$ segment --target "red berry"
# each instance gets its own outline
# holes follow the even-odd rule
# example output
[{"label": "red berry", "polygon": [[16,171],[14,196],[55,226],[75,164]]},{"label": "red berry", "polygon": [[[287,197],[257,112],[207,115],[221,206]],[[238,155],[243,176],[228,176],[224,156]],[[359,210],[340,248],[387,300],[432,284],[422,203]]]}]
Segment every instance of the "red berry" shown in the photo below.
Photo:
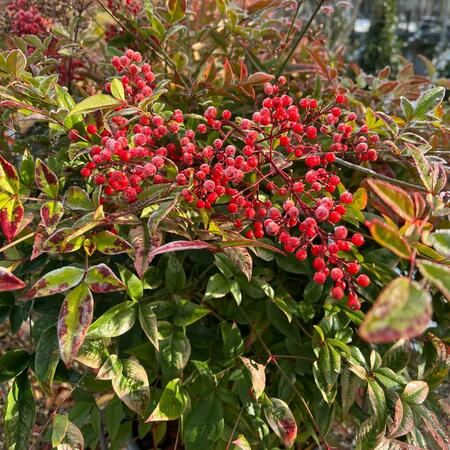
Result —
[{"label": "red berry", "polygon": [[358,263],[356,262],[350,262],[347,267],[347,271],[349,274],[354,275],[358,273],[360,269],[360,267]]},{"label": "red berry", "polygon": [[346,97],[344,95],[340,94],[338,94],[335,99],[337,103],[342,104],[346,102]]},{"label": "red berry", "polygon": [[364,274],[360,274],[357,279],[357,283],[362,287],[366,287],[369,286],[370,282],[370,280],[368,276]]},{"label": "red berry", "polygon": [[344,292],[342,288],[338,286],[335,287],[331,289],[331,296],[337,300],[341,300],[344,296]]},{"label": "red berry", "polygon": [[356,233],[352,236],[351,240],[354,245],[358,247],[363,245],[365,241],[364,237],[360,233]]},{"label": "red berry", "polygon": [[93,134],[97,133],[97,129],[96,125],[92,124],[88,124],[90,125],[87,125],[86,129],[89,134]]}]

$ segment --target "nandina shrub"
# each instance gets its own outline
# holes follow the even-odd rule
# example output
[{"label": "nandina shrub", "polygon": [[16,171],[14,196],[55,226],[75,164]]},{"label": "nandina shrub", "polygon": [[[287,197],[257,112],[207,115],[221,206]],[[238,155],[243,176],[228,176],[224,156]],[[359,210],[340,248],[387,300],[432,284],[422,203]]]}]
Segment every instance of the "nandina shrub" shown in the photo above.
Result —
[{"label": "nandina shrub", "polygon": [[[105,71],[112,75],[95,95],[81,94],[75,99],[50,76],[34,75],[35,65],[17,48],[0,55],[2,122],[6,129],[0,160],[0,221],[3,237],[0,274],[1,318],[8,319],[12,334],[30,327],[30,346],[10,349],[0,357],[0,377],[9,390],[3,418],[7,448],[37,448],[44,442],[59,448],[121,448],[134,439],[142,448],[231,449],[294,447],[342,448],[346,439],[353,448],[446,448],[448,437],[437,394],[448,373],[448,310],[449,286],[448,199],[445,163],[427,140],[436,128],[445,139],[442,87],[426,90],[412,102],[403,97],[394,117],[361,104],[365,95],[333,77],[319,92],[297,95],[295,77],[242,70],[237,87],[221,88],[226,101],[220,101],[216,87],[205,93],[204,106],[194,102],[169,66],[165,75],[136,50],[117,51]],[[68,395],[56,403],[46,423],[38,423],[36,435],[30,436],[35,419],[35,391],[51,397],[58,386],[69,386]],[[23,129],[23,121],[40,122],[40,128]],[[229,101],[241,89],[243,101]],[[227,68],[224,77],[235,77],[233,69]],[[348,432],[336,432],[337,425],[344,424]],[[163,85],[165,76],[176,86]]]}]

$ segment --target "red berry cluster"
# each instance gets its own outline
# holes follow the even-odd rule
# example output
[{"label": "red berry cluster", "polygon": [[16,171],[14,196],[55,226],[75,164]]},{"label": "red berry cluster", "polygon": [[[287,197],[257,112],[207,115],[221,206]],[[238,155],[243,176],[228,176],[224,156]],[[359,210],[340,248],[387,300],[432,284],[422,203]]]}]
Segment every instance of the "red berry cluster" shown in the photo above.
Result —
[{"label": "red berry cluster", "polygon": [[139,0],[108,0],[107,5],[109,10],[115,14],[119,12],[125,13],[129,14],[133,16],[137,15],[142,9],[142,2]]},{"label": "red berry cluster", "polygon": [[35,35],[39,37],[43,37],[47,36],[50,25],[50,21],[42,16],[40,12],[35,5],[29,5],[27,0],[14,0],[7,6],[6,13],[9,19],[10,27],[10,34],[18,36],[31,35]]},{"label": "red berry cluster", "polygon": [[[266,95],[261,108],[250,118],[232,118],[232,113],[225,109],[220,115],[212,105],[204,112],[204,121],[198,125],[196,130],[187,128],[181,111],[177,110],[165,118],[157,114],[141,113],[130,121],[119,114],[111,119],[111,131],[104,129],[99,136],[96,125],[87,126],[88,138],[95,143],[90,150],[90,160],[81,171],[82,175],[102,187],[105,206],[117,207],[121,199],[133,204],[148,185],[166,183],[181,188],[182,199],[194,210],[206,209],[219,220],[226,213],[231,216],[235,228],[249,239],[269,237],[282,246],[285,252],[294,254],[299,261],[304,261],[309,257],[315,273],[313,279],[319,284],[329,283],[331,297],[341,301],[347,293],[347,304],[353,308],[360,308],[355,286],[367,287],[371,281],[365,274],[359,274],[360,267],[354,256],[354,249],[365,243],[361,233],[351,234],[342,222],[348,205],[353,201],[352,194],[343,190],[339,177],[330,167],[338,153],[356,153],[361,160],[372,159],[374,150],[360,144],[366,142],[377,143],[365,124],[357,125],[357,115],[342,110],[347,101],[345,95],[339,94],[328,103],[305,97],[296,103],[294,98],[282,92],[285,78],[280,76],[277,84],[265,84],[264,91]],[[152,93],[150,85],[154,78],[149,65],[143,63],[140,53],[129,50],[121,57],[115,57],[112,62],[119,73],[123,73],[122,80],[130,105],[140,101]],[[72,130],[68,137],[79,140],[78,133]],[[203,144],[205,134],[211,144]],[[174,166],[178,173],[172,176]]]}]

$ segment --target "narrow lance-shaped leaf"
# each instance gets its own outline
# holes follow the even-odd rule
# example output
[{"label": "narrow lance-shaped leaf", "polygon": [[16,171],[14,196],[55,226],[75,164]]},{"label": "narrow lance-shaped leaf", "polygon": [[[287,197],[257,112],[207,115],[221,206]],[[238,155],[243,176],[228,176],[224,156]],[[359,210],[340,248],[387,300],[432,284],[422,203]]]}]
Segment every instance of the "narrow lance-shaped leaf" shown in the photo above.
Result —
[{"label": "narrow lance-shaped leaf", "polygon": [[297,425],[294,417],[288,405],[283,400],[276,398],[270,398],[271,405],[265,408],[264,410],[266,418],[271,428],[287,448],[291,448],[297,436]]},{"label": "narrow lance-shaped leaf", "polygon": [[142,279],[150,264],[150,255],[151,251],[161,246],[163,238],[161,232],[157,231],[151,236],[146,227],[140,225],[131,229],[129,233],[130,241],[135,251],[134,262],[134,266],[139,277]]},{"label": "narrow lance-shaped leaf", "polygon": [[194,250],[199,250],[206,249],[212,251],[217,251],[217,248],[211,244],[203,241],[197,240],[192,241],[175,241],[161,246],[157,248],[150,252],[149,257],[151,261],[156,255],[177,251]]},{"label": "narrow lance-shaped leaf", "polygon": [[103,94],[96,94],[96,95],[86,98],[79,103],[73,107],[69,114],[69,116],[82,113],[84,114],[101,109],[118,106],[122,103],[120,101],[109,95]]},{"label": "narrow lance-shaped leaf", "polygon": [[231,259],[238,269],[238,270],[242,272],[249,282],[251,281],[253,264],[252,258],[248,250],[244,247],[229,247],[223,249],[224,253]]},{"label": "narrow lance-shaped leaf", "polygon": [[13,195],[18,194],[19,190],[19,178],[15,167],[4,158],[0,154],[0,190]]},{"label": "narrow lance-shaped leaf", "polygon": [[52,446],[57,447],[63,440],[66,434],[69,422],[67,414],[56,414],[53,419],[52,442]]},{"label": "narrow lance-shaped leaf", "polygon": [[132,250],[132,246],[124,239],[109,231],[105,230],[94,234],[91,239],[97,250],[107,255],[113,255],[128,252]]},{"label": "narrow lance-shaped leaf", "polygon": [[0,292],[5,291],[10,291],[22,289],[27,285],[23,281],[18,278],[11,272],[5,268],[0,266]]},{"label": "narrow lance-shaped leaf", "polygon": [[438,264],[430,261],[422,260],[417,263],[417,265],[422,275],[428,280],[436,286],[445,296],[450,301],[450,267],[443,264]]},{"label": "narrow lance-shaped leaf", "polygon": [[369,225],[369,229],[375,241],[382,246],[390,250],[395,254],[400,257],[405,259],[409,259],[411,254],[411,249],[408,243],[404,238],[400,236],[397,230],[391,226],[376,219],[373,219]]},{"label": "narrow lance-shaped leaf", "polygon": [[12,197],[9,201],[4,204],[0,211],[0,222],[3,233],[8,241],[11,242],[17,234],[19,232],[22,221],[24,217],[24,209],[22,203],[18,198]]},{"label": "narrow lance-shaped leaf", "polygon": [[178,379],[171,380],[166,386],[156,407],[146,421],[146,422],[161,421],[165,421],[178,419],[182,415],[188,404],[188,396],[181,385],[181,380],[177,378]]},{"label": "narrow lance-shaped leaf", "polygon": [[405,220],[412,221],[414,220],[414,203],[408,193],[399,187],[381,180],[369,179],[367,182],[371,188],[381,199],[388,206],[398,215]]},{"label": "narrow lance-shaped leaf", "polygon": [[142,328],[145,334],[153,345],[158,352],[159,350],[158,329],[157,322],[157,318],[154,312],[152,305],[146,304],[139,304],[139,320]]},{"label": "narrow lance-shaped leaf", "polygon": [[86,274],[86,278],[85,282],[93,292],[98,293],[106,293],[116,291],[124,290],[125,286],[122,282],[106,264],[101,263],[101,264],[94,266],[90,267]]},{"label": "narrow lance-shaped leaf", "polygon": [[50,169],[41,159],[37,158],[35,165],[35,181],[38,188],[44,192],[48,197],[56,199],[59,191],[59,181],[56,175]]},{"label": "narrow lance-shaped leaf", "polygon": [[399,277],[391,282],[381,293],[372,307],[367,314],[364,321],[359,330],[361,337],[366,340],[373,343],[386,343],[402,339],[410,339],[424,332],[430,322],[432,311],[430,294],[417,283],[405,277]]},{"label": "narrow lance-shaped leaf", "polygon": [[437,106],[441,103],[445,95],[445,91],[444,87],[439,86],[428,90],[419,96],[415,103],[413,119],[420,120],[427,119],[428,114],[432,113]]},{"label": "narrow lance-shaped leaf", "polygon": [[79,284],[84,276],[84,270],[73,266],[67,266],[52,271],[48,273],[35,283],[31,289],[27,292],[26,297],[28,299],[53,295],[59,293],[63,292]]},{"label": "narrow lance-shaped leaf", "polygon": [[126,301],[112,307],[96,320],[89,328],[87,336],[88,339],[94,339],[108,337],[114,337],[122,335],[132,328],[135,322],[136,316],[136,311],[135,309],[136,303],[132,301]]},{"label": "narrow lance-shaped leaf", "polygon": [[34,398],[27,372],[25,371],[14,380],[7,397],[4,413],[4,436],[6,439],[6,450],[29,450],[29,442],[36,417],[36,410]]},{"label": "narrow lance-shaped leaf", "polygon": [[386,397],[383,388],[374,380],[368,379],[368,394],[370,403],[378,425],[378,430],[382,430],[386,422],[386,412],[387,408],[386,401]]},{"label": "narrow lance-shaped leaf", "polygon": [[146,371],[138,362],[132,359],[123,361],[123,370],[121,376],[113,378],[113,388],[119,398],[132,410],[141,415],[145,412],[150,400],[150,394],[148,378]]},{"label": "narrow lance-shaped leaf", "polygon": [[41,206],[40,211],[40,216],[48,234],[52,234],[58,224],[64,213],[64,209],[62,203],[58,201],[51,200],[46,202]]},{"label": "narrow lance-shaped leaf", "polygon": [[63,301],[59,315],[57,329],[59,346],[61,357],[66,365],[70,365],[73,359],[77,354],[83,342],[88,329],[92,321],[94,305],[92,294],[86,284],[82,283],[70,292]]}]

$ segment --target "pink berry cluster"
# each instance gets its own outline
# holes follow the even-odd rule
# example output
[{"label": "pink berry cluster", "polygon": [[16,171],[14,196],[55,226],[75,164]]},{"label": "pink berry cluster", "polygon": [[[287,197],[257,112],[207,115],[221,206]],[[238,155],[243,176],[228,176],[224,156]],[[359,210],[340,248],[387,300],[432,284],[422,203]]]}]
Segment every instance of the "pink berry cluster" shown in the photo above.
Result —
[{"label": "pink berry cluster", "polygon": [[[356,115],[343,110],[348,99],[340,92],[329,103],[306,97],[297,102],[283,91],[286,80],[280,76],[276,84],[267,83],[264,87],[265,97],[260,108],[249,118],[233,118],[232,111],[224,110],[220,115],[214,106],[207,107],[203,120],[194,130],[186,126],[182,111],[176,110],[169,116],[142,112],[130,120],[120,114],[112,117],[110,127],[99,132],[94,124],[87,125],[87,139],[92,142],[89,160],[80,173],[102,187],[105,208],[134,203],[149,185],[165,183],[179,188],[186,205],[196,211],[207,210],[219,220],[231,220],[235,229],[250,239],[270,238],[287,253],[292,253],[300,261],[310,260],[316,283],[330,285],[330,295],[338,301],[347,296],[347,305],[358,310],[360,306],[355,286],[366,287],[371,283],[366,274],[360,274],[360,266],[354,255],[354,249],[365,243],[361,233],[352,233],[342,222],[348,206],[353,200],[352,193],[343,190],[338,174],[330,167],[338,154],[356,155],[361,160],[373,160],[377,150],[371,148],[377,141],[364,123],[359,124]],[[115,57],[112,62],[119,73],[128,98],[118,110],[135,104],[151,94],[154,75],[139,53],[129,50],[121,57]],[[75,141],[82,137],[72,129],[68,136]]]},{"label": "pink berry cluster", "polygon": [[31,35],[35,35],[39,37],[43,37],[47,36],[50,25],[50,21],[42,15],[35,5],[31,5],[25,0],[14,0],[6,7],[6,15],[8,16],[9,24],[9,32],[13,35],[18,36]]}]

